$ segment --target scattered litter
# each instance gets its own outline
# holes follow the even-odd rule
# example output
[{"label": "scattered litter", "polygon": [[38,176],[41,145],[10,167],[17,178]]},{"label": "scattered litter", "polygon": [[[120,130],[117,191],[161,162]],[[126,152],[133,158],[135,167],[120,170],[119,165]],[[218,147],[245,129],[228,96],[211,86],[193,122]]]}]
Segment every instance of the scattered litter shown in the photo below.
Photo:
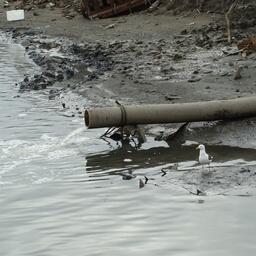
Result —
[{"label": "scattered litter", "polygon": [[127,163],[129,162],[132,162],[132,159],[125,159],[122,161]]},{"label": "scattered litter", "polygon": [[206,196],[206,192],[200,191],[202,190],[197,189],[196,195],[202,196]]},{"label": "scattered litter", "polygon": [[8,8],[9,6],[9,2],[8,1],[4,1],[4,8]]},{"label": "scattered litter", "polygon": [[165,98],[168,102],[169,101],[178,100],[182,98],[176,95],[166,95]]},{"label": "scattered litter", "polygon": [[113,23],[108,25],[104,28],[107,29],[111,29],[115,27],[116,25],[116,23]]},{"label": "scattered litter", "polygon": [[23,117],[28,115],[25,113],[21,113],[17,115],[19,116],[17,117]]},{"label": "scattered litter", "polygon": [[160,2],[161,1],[157,0],[152,4],[151,5],[148,10],[151,12],[157,9],[160,4]]},{"label": "scattered litter", "polygon": [[186,25],[191,26],[195,25],[195,22],[192,22]]},{"label": "scattered litter", "polygon": [[51,8],[55,7],[55,3],[50,2],[50,4],[49,2],[46,6],[47,8]]},{"label": "scattered litter", "polygon": [[200,191],[202,190],[197,189],[196,192],[194,192],[191,190],[185,187],[182,187],[189,192],[191,194],[198,196],[206,196],[207,195],[206,192]]},{"label": "scattered litter", "polygon": [[174,165],[172,167],[173,170],[178,171],[179,169],[179,164],[178,163],[174,163]]},{"label": "scattered litter", "polygon": [[245,57],[254,52],[256,52],[256,37],[250,37],[248,38],[243,40],[239,43],[238,44],[237,46],[243,57]]},{"label": "scattered litter", "polygon": [[128,170],[130,171],[120,174],[122,175],[122,179],[125,180],[130,180],[134,178],[136,178],[136,174],[135,176],[132,172],[132,170]]},{"label": "scattered litter", "polygon": [[162,177],[166,175],[168,173],[163,169],[161,169],[162,175],[161,174]]},{"label": "scattered litter", "polygon": [[24,20],[24,10],[10,10],[12,11],[7,11],[6,13],[7,17],[7,21],[13,21]]},{"label": "scattered litter", "polygon": [[237,55],[241,52],[240,51],[232,48],[227,48],[229,49],[222,49],[223,54],[225,54],[227,56],[232,56]]}]

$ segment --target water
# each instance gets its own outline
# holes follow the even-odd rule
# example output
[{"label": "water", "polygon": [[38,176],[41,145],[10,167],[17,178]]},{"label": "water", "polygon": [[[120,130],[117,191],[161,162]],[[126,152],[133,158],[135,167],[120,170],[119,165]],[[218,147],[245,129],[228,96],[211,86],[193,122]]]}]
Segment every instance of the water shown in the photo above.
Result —
[{"label": "water", "polygon": [[[178,161],[180,169],[192,168],[199,170],[195,162],[196,154],[191,146],[178,152],[172,150],[163,143],[155,142],[151,139],[138,151],[131,147],[122,148],[114,143],[107,143],[99,138],[103,130],[86,130],[81,116],[71,117],[67,110],[63,111],[61,104],[62,99],[48,100],[48,91],[19,94],[15,83],[21,79],[25,73],[37,72],[37,69],[24,54],[23,47],[3,42],[0,45],[0,122],[0,206],[0,254],[6,256],[36,255],[40,256],[75,255],[192,255],[255,255],[256,246],[254,242],[256,226],[255,217],[254,196],[235,196],[213,193],[208,196],[195,196],[183,188],[181,182],[169,174],[162,176],[161,168],[171,166]],[[236,148],[227,148],[225,152],[230,152],[232,159],[219,156],[220,161],[215,165],[239,164],[244,167],[254,159],[254,151],[250,149],[237,152]],[[88,102],[71,93],[63,96],[69,106],[78,101],[81,105],[88,106]],[[137,177],[130,180],[124,180],[120,174],[128,170],[133,170]],[[150,178],[149,183],[139,190],[139,179],[144,180],[145,175]],[[242,152],[242,159],[236,157]]]}]

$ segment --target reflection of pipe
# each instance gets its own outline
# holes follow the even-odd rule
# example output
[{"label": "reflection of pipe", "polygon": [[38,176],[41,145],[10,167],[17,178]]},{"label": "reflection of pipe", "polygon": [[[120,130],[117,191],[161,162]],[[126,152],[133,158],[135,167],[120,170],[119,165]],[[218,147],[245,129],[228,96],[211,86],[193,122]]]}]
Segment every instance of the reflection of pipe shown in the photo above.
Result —
[{"label": "reflection of pipe", "polygon": [[[127,169],[127,166],[132,166],[132,169],[135,170],[141,168],[148,168],[166,164],[169,163],[176,163],[184,160],[185,159],[188,161],[196,160],[198,152],[195,150],[195,146],[191,147],[178,148],[172,149],[167,146],[163,147],[164,146],[147,149],[141,150],[137,150],[131,146],[128,147],[120,148],[107,152],[98,154],[94,154],[86,156],[86,169],[88,174],[94,173],[95,174],[99,172],[101,177],[103,172],[107,171],[106,175],[112,174],[118,171]],[[124,159],[131,159],[131,162],[124,162]],[[129,152],[128,154],[127,149]]]},{"label": "reflection of pipe", "polygon": [[[163,147],[164,146],[147,149],[137,150],[129,145],[128,147],[119,148],[112,151],[97,154],[87,155],[86,160],[87,173],[90,175],[96,175],[100,176],[113,174],[122,170],[131,168],[134,170],[142,168],[149,168],[169,164],[171,165],[175,163],[191,161],[197,161],[198,157],[198,153],[195,149],[196,145],[173,148]],[[218,145],[207,145],[207,152],[214,157],[214,162],[224,162],[232,160],[242,159],[249,162],[255,160],[255,156],[256,150],[252,149],[247,149]],[[123,161],[127,158],[131,159],[133,161],[128,163]]]},{"label": "reflection of pipe", "polygon": [[118,127],[126,125],[146,124],[169,123],[191,122],[202,121],[224,120],[231,119],[250,117],[256,116],[256,97],[244,97],[246,98],[241,98],[226,100],[220,100],[201,102],[188,103],[148,105],[132,106],[121,106],[115,107],[97,108],[85,110],[85,123],[88,128],[113,127]]}]

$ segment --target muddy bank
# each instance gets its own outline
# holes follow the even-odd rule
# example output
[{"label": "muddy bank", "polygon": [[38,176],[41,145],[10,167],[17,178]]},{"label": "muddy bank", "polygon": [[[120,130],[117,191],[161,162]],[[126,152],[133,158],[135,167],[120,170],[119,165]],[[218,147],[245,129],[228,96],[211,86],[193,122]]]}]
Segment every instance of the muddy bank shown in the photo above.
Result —
[{"label": "muddy bank", "polygon": [[[117,94],[119,99],[128,102],[146,103],[150,98],[150,102],[185,102],[203,99],[226,98],[242,96],[253,90],[254,78],[250,79],[253,74],[253,55],[244,60],[240,55],[228,56],[237,51],[236,44],[240,39],[255,35],[255,31],[253,11],[255,6],[251,1],[246,4],[241,3],[235,12],[246,14],[245,20],[252,22],[243,23],[238,17],[233,18],[238,27],[232,29],[234,45],[230,47],[227,43],[226,28],[224,22],[224,16],[206,15],[173,16],[173,15],[142,14],[123,16],[116,18],[90,22],[77,15],[75,20],[68,21],[58,12],[63,9],[73,8],[73,0],[63,6],[62,0],[49,7],[49,2],[28,1],[23,7],[31,6],[26,14],[25,21],[14,23],[7,23],[2,20],[4,31],[9,31],[13,39],[23,44],[27,52],[37,65],[41,67],[42,72],[31,77],[26,77],[20,85],[20,91],[44,89],[58,82],[70,86],[69,79],[80,80],[79,92],[96,101],[106,103],[108,98],[114,98]],[[241,81],[231,81],[238,69],[243,69]],[[214,1],[199,1],[205,10],[210,9]],[[185,5],[182,1],[173,1],[173,10]],[[193,10],[198,7],[194,0],[186,8]],[[223,10],[223,6],[218,2],[214,4],[217,10]],[[218,84],[228,84],[228,88],[221,88]],[[37,15],[30,15],[34,10],[40,13]],[[242,80],[243,88],[236,88]],[[53,17],[58,17],[59,22],[55,23]],[[229,5],[228,1],[225,1],[225,6]],[[59,37],[60,29],[63,36]],[[10,9],[16,5],[10,5]],[[78,89],[76,85],[71,87]],[[239,8],[243,8],[242,12]]]},{"label": "muddy bank", "polygon": [[[186,102],[199,100],[222,99],[251,95],[255,88],[256,80],[254,76],[255,60],[255,53],[246,58],[238,54],[236,46],[227,46],[221,25],[213,24],[199,29],[183,30],[180,34],[172,36],[168,39],[141,40],[137,39],[88,42],[78,42],[62,37],[50,37],[37,30],[10,29],[9,32],[14,40],[22,43],[30,57],[41,67],[41,73],[36,74],[32,77],[26,77],[19,85],[21,91],[33,89],[44,89],[56,83],[64,82],[83,95],[98,102],[99,105],[112,104],[110,100],[120,100],[125,103],[172,102]],[[77,85],[69,83],[70,79],[79,80]],[[239,80],[235,77],[239,68],[241,70]]]},{"label": "muddy bank", "polygon": [[[116,99],[125,104],[186,102],[199,100],[226,99],[252,95],[255,89],[256,81],[254,74],[256,55],[252,54],[248,58],[244,58],[238,54],[228,56],[228,54],[237,51],[236,47],[225,46],[221,40],[212,40],[209,47],[209,40],[203,40],[205,45],[198,46],[198,38],[200,34],[195,36],[186,33],[181,35],[173,36],[171,40],[162,39],[150,41],[135,40],[109,41],[93,43],[76,43],[66,38],[52,38],[35,31],[21,31],[17,30],[11,32],[13,39],[22,42],[31,58],[41,67],[41,72],[30,77],[26,77],[19,85],[20,91],[50,88],[54,85],[54,89],[49,91],[49,99],[53,99],[61,93],[72,91],[80,94],[92,102],[92,106],[99,106],[114,105]],[[209,144],[219,144],[255,148],[254,137],[254,121],[234,123],[191,124],[190,128],[193,132],[186,132],[186,140],[194,140]],[[179,125],[169,125],[158,129],[147,127],[148,133],[154,136],[163,130],[168,135]],[[236,71],[242,67],[240,79],[235,79]],[[236,135],[240,133],[241,139]],[[242,134],[244,129],[247,134]],[[215,37],[221,38],[221,34]]]},{"label": "muddy bank", "polygon": [[[181,31],[179,35],[174,35],[169,39],[141,40],[137,39],[89,42],[80,42],[76,43],[72,40],[64,37],[50,37],[37,30],[17,29],[10,29],[9,33],[14,41],[21,42],[29,55],[41,68],[41,72],[30,77],[25,77],[23,81],[19,84],[20,92],[31,89],[36,90],[50,88],[54,85],[54,89],[49,91],[49,99],[54,99],[60,92],[73,91],[82,95],[98,106],[113,105],[116,99],[125,104],[144,103],[167,103],[217,99],[226,99],[251,95],[255,91],[256,79],[254,75],[255,63],[255,53],[244,59],[240,54],[232,55],[237,50],[236,46],[227,46],[219,24],[188,31]],[[212,135],[211,142],[207,137],[202,141],[210,143],[218,143],[221,139],[217,135],[217,142]],[[242,68],[240,80],[235,78],[238,68]],[[224,139],[224,144],[233,145],[230,140]],[[187,137],[190,141],[196,134]],[[233,144],[238,145],[242,141],[238,141]],[[209,129],[208,125],[205,130]]]},{"label": "muddy bank", "polygon": [[[19,85],[20,91],[44,89],[54,87],[50,92],[49,99],[53,99],[60,92],[73,91],[82,95],[95,105],[101,106],[114,104],[116,99],[124,104],[189,102],[193,101],[217,99],[226,99],[252,95],[255,91],[256,79],[254,72],[256,55],[254,54],[244,58],[238,53],[236,43],[242,38],[254,35],[255,27],[252,23],[245,25],[246,29],[241,30],[239,26],[233,30],[234,44],[230,46],[226,42],[226,30],[223,16],[183,16],[155,15],[139,14],[104,20],[89,22],[78,16],[68,23],[58,15],[59,8],[54,8],[49,12],[46,5],[40,12],[40,16],[30,16],[23,22],[4,24],[5,31],[17,42],[22,43],[31,58],[42,70],[32,76],[26,76]],[[58,17],[64,24],[49,22],[53,16]],[[78,33],[75,23],[83,26]],[[244,7],[249,15],[251,10],[248,5]],[[62,27],[63,36],[59,36],[59,31]],[[39,23],[29,24],[30,19]],[[239,78],[235,77],[239,69],[240,74]],[[42,26],[42,20],[47,26]],[[92,29],[96,33],[91,33]]]},{"label": "muddy bank", "polygon": [[[180,21],[183,17],[173,20],[173,27],[177,26],[179,31],[173,32],[167,36],[161,33],[161,29],[166,29],[159,23],[160,32],[150,39],[137,36],[137,30],[128,33],[126,37],[135,37],[131,39],[108,39],[113,33],[112,29],[118,27],[117,23],[113,23],[113,28],[103,30],[107,37],[94,35],[95,39],[93,43],[90,33],[87,40],[76,40],[62,36],[52,36],[45,34],[44,29],[34,28],[6,28],[5,30],[13,40],[22,44],[33,61],[42,69],[32,76],[26,76],[19,86],[21,92],[28,90],[38,90],[54,87],[49,93],[49,99],[53,99],[61,93],[72,91],[84,96],[95,106],[113,105],[116,99],[125,104],[189,102],[193,101],[217,99],[225,99],[248,96],[254,93],[256,84],[255,67],[256,54],[252,54],[245,59],[238,53],[236,44],[231,46],[226,43],[225,26],[220,18],[217,23],[208,19],[208,25],[199,26],[200,17],[183,18],[191,23],[180,25]],[[211,139],[198,135],[200,142],[214,144],[220,142],[230,145],[240,145],[241,141],[233,141],[231,133],[227,138],[220,139],[218,133],[216,140],[212,135]],[[243,38],[254,34],[250,26],[245,30],[234,30],[234,35]],[[187,137],[191,140],[203,131]],[[233,128],[224,126],[223,133]],[[235,78],[239,69],[241,71],[239,79]],[[247,144],[242,144],[254,148],[247,139]],[[210,130],[207,125],[204,131]],[[172,129],[178,125],[170,125]],[[86,36],[84,31],[81,36]],[[160,131],[155,131],[156,135]]]}]

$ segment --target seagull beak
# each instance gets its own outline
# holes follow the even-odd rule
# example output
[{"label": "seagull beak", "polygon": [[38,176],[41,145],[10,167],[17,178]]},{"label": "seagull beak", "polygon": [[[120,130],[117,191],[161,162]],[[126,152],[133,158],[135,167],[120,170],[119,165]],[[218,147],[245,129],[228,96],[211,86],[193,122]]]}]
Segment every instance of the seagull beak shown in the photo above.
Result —
[{"label": "seagull beak", "polygon": [[200,149],[199,148],[199,146],[197,146],[196,150]]}]

